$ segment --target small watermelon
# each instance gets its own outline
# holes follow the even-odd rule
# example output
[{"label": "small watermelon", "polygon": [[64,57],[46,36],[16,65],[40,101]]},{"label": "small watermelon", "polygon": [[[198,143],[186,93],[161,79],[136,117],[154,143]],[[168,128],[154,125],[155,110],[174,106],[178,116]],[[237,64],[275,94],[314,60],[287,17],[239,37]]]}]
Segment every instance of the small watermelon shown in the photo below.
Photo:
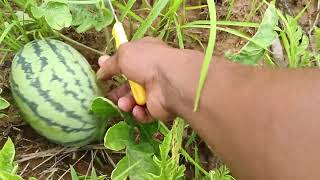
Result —
[{"label": "small watermelon", "polygon": [[13,96],[25,119],[39,134],[56,143],[67,146],[81,146],[89,143],[102,137],[107,123],[98,119],[90,113],[90,106],[93,99],[101,95],[101,91],[97,83],[95,74],[86,60],[80,53],[70,46],[60,41],[48,39],[36,40],[25,45],[15,56],[12,63],[11,80],[10,82]]}]

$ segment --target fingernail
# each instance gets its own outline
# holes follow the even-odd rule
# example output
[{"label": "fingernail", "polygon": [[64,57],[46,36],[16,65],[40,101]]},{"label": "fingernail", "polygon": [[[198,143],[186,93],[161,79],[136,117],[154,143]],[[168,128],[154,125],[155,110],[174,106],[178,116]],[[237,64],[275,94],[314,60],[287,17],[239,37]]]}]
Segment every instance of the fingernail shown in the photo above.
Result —
[{"label": "fingernail", "polygon": [[104,69],[100,68],[97,72],[96,74],[98,79],[101,80],[99,79],[103,79],[103,78],[105,74],[105,73]]},{"label": "fingernail", "polygon": [[103,55],[105,56],[101,56],[98,60],[98,63],[100,67],[104,64],[106,60],[110,58],[111,57],[107,55]]}]

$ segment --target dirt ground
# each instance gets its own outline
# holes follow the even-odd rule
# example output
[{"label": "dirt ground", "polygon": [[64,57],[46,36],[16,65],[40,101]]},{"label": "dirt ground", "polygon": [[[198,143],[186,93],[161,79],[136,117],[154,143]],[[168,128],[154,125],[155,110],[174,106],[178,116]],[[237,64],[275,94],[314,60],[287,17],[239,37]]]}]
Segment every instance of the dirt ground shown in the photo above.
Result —
[{"label": "dirt ground", "polygon": [[[3,145],[7,137],[11,137],[16,147],[16,160],[19,164],[19,173],[24,177],[28,177],[33,176],[39,179],[70,179],[69,166],[73,164],[78,173],[85,174],[91,173],[87,171],[93,164],[99,174],[111,175],[112,170],[123,154],[118,152],[112,152],[104,149],[102,144],[91,145],[78,149],[68,149],[61,147],[49,142],[39,135],[24,122],[19,114],[19,110],[15,106],[10,91],[8,83],[11,59],[7,59],[6,63],[0,66],[0,73],[5,77],[0,80],[0,87],[4,90],[3,95],[12,105],[5,112],[10,117],[0,119],[0,148]],[[71,30],[65,30],[66,35],[92,48],[103,51],[108,43],[106,39],[105,32],[96,32],[92,31],[81,35],[76,33]],[[236,51],[247,42],[242,39],[222,32],[218,32],[215,53],[217,55],[222,55],[227,51]],[[245,19],[249,21],[260,22],[262,12],[258,12],[251,18],[247,19],[246,15],[250,13],[252,0],[236,0],[233,13],[230,20],[244,21]],[[200,154],[200,162],[206,170],[214,169],[217,165],[221,164],[219,158],[211,152],[207,146],[199,139],[197,141]],[[284,11],[292,15],[296,14],[310,1],[304,0],[279,0],[276,5]],[[317,1],[313,0],[305,15],[300,19],[300,24],[307,33],[315,18],[317,12]],[[94,69],[98,69],[97,60],[99,56],[85,49],[75,46],[89,61]],[[221,20],[225,18],[227,10],[227,0],[217,0],[217,17]],[[207,16],[207,10],[190,12],[187,17],[189,20],[196,19],[205,19]],[[194,30],[204,44],[205,45],[208,39],[208,31],[204,30]],[[198,43],[190,41],[186,43],[186,48],[202,50]],[[187,177],[193,177],[194,168],[187,164]],[[245,29],[248,34],[254,34],[254,30],[250,29]],[[193,148],[187,148],[188,154],[193,154]],[[173,37],[171,44],[175,44]],[[191,1],[192,4],[199,1]],[[192,131],[188,129],[188,135]]]}]

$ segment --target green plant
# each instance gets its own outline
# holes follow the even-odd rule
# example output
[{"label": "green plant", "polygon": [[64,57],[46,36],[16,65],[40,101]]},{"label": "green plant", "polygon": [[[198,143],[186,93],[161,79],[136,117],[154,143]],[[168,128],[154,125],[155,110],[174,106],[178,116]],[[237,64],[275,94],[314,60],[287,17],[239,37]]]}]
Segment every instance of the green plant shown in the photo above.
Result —
[{"label": "green plant", "polygon": [[316,42],[317,50],[320,51],[320,28],[318,27],[316,27],[315,30],[315,36]]},{"label": "green plant", "polygon": [[61,30],[62,28],[69,27],[72,25],[77,27],[76,30],[80,33],[85,32],[94,27],[97,31],[100,31],[108,25],[112,24],[113,16],[109,9],[105,5],[103,0],[76,1],[60,0],[46,0],[39,6],[31,7],[31,11],[33,15],[36,19],[42,19],[44,18],[50,27],[56,30]]},{"label": "green plant", "polygon": [[242,48],[241,49],[239,53],[233,54],[227,53],[228,58],[232,60],[243,64],[252,65],[257,65],[261,59],[265,54],[265,52],[268,52],[268,48],[274,41],[278,36],[278,35],[275,30],[277,26],[278,22],[278,18],[276,9],[274,5],[270,4],[268,8],[265,13],[261,23],[256,33],[246,45]]},{"label": "green plant", "polygon": [[283,29],[280,33],[281,40],[287,55],[288,59],[288,67],[291,68],[303,67],[308,66],[312,66],[311,60],[312,56],[311,52],[308,50],[309,46],[309,39],[307,35],[303,32],[302,28],[298,25],[298,21],[297,21],[301,15],[302,14],[298,15],[294,18],[288,15],[284,16],[279,10],[278,14],[281,19],[281,23],[283,24]]},{"label": "green plant", "polygon": [[[0,96],[0,119],[1,118],[7,115],[3,114],[5,113],[1,113],[1,111],[9,107],[10,105],[10,103],[4,99],[4,98]],[[0,94],[1,96],[2,91],[1,87],[0,90]]]},{"label": "green plant", "polygon": [[17,10],[12,8],[12,3],[10,3],[6,0],[1,0],[0,4],[4,10],[0,10],[0,44],[5,46],[1,51],[17,52],[26,44],[31,41],[36,39],[51,38],[59,39],[60,38],[71,42],[94,52],[98,54],[102,55],[103,53],[89,47],[65,36],[58,31],[71,26],[76,27],[76,29],[79,33],[87,31],[94,28],[98,31],[100,31],[107,26],[112,23],[113,16],[108,8],[104,4],[104,0],[77,1],[65,0],[46,0],[38,6],[36,0],[14,0],[14,3],[23,10]]},{"label": "green plant", "polygon": [[234,6],[235,2],[235,0],[228,0],[228,10],[227,11],[226,20],[229,20],[231,16]]},{"label": "green plant", "polygon": [[230,174],[230,172],[227,167],[223,165],[224,166],[222,166],[217,169],[213,171],[210,171],[208,176],[205,177],[204,180],[235,180]]},{"label": "green plant", "polygon": [[15,174],[17,173],[18,165],[14,163],[15,151],[14,145],[11,139],[9,137],[8,139],[0,151],[0,179],[3,180],[22,180],[22,179],[19,175]]},{"label": "green plant", "polygon": [[210,18],[210,31],[209,40],[207,48],[205,55],[204,61],[201,69],[200,78],[197,91],[196,98],[194,105],[194,110],[195,112],[198,108],[202,92],[206,78],[207,74],[208,74],[209,66],[212,60],[212,57],[214,49],[216,38],[216,14],[216,10],[215,3],[213,0],[209,0],[206,2],[208,2]]},{"label": "green plant", "polygon": [[32,6],[31,9],[32,15],[37,19],[44,18],[50,27],[56,30],[60,30],[63,28],[68,27],[71,25],[72,19],[72,15],[70,12],[67,0],[47,0],[40,6]]},{"label": "green plant", "polygon": [[73,167],[74,166],[70,166],[71,179],[74,180],[103,180],[107,177],[105,175],[97,176],[97,175],[96,171],[94,167],[92,167],[91,171],[91,175],[89,176],[78,176],[77,173]]}]

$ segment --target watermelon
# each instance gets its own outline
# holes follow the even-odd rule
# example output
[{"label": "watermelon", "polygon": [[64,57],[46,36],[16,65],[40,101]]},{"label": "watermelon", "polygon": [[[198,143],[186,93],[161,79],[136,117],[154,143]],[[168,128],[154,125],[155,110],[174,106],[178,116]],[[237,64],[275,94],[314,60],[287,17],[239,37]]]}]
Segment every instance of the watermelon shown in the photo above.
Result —
[{"label": "watermelon", "polygon": [[81,146],[102,138],[106,125],[105,121],[98,120],[90,111],[90,106],[93,99],[102,95],[96,80],[95,74],[86,60],[80,53],[70,46],[60,41],[51,39],[46,39],[42,40],[35,40],[25,45],[15,56],[12,63],[11,78],[10,83],[13,96],[24,118],[39,134],[56,143],[67,146]]}]

